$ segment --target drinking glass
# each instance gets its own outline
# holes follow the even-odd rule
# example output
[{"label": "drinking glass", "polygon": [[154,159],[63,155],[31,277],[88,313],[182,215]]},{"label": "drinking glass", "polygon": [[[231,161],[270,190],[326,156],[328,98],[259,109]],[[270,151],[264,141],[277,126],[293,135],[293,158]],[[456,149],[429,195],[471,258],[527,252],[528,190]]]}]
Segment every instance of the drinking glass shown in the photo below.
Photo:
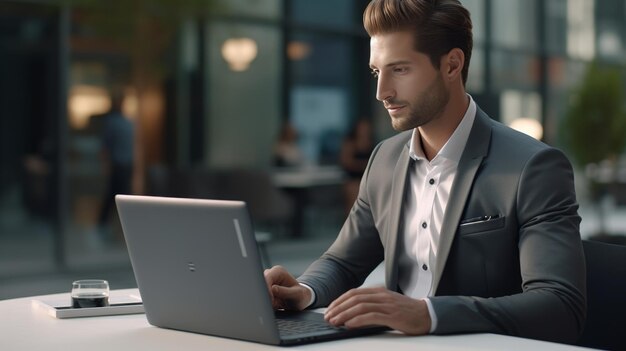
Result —
[{"label": "drinking glass", "polygon": [[72,308],[104,307],[109,305],[109,283],[105,280],[89,279],[91,280],[78,280],[73,282],[72,287],[71,294]]}]

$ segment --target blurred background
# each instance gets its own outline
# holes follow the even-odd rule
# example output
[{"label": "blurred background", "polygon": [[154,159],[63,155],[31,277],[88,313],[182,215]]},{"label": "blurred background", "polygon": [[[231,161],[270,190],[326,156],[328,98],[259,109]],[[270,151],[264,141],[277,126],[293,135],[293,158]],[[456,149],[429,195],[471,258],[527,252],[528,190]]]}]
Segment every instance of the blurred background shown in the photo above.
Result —
[{"label": "blurred background", "polygon": [[[115,193],[246,200],[249,204],[267,264],[283,264],[297,275],[331,243],[342,224],[369,152],[375,143],[393,134],[387,113],[375,99],[376,82],[369,73],[369,40],[361,22],[366,0],[36,0],[0,1],[0,299],[70,290],[71,280],[86,278],[108,278],[113,289],[136,287],[112,198]],[[626,142],[626,97],[623,87],[626,76],[626,0],[461,0],[473,15],[474,45],[467,88],[479,106],[491,116],[565,151],[575,164],[582,237],[623,243],[626,238],[626,164],[622,153]]]}]

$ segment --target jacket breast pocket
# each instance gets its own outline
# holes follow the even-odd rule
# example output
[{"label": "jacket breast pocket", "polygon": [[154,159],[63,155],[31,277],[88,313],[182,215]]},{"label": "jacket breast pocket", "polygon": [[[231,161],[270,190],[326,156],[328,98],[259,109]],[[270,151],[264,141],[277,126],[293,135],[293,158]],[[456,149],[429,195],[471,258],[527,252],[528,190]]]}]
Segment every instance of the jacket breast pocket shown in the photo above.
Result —
[{"label": "jacket breast pocket", "polygon": [[463,223],[458,227],[458,231],[459,235],[466,235],[494,230],[500,229],[504,227],[505,223],[505,216],[498,216],[498,217],[486,220],[473,222]]}]

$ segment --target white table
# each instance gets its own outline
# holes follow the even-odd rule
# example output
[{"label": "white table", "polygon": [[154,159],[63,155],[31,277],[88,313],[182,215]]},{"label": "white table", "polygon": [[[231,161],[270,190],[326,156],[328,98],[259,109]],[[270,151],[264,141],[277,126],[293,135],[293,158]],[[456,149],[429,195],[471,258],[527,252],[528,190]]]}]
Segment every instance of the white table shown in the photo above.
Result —
[{"label": "white table", "polygon": [[[584,350],[572,346],[492,334],[476,334],[445,336],[430,336],[412,337],[390,332],[385,334],[285,348],[265,345],[158,328],[148,324],[144,314],[66,319],[56,319],[32,308],[31,300],[58,298],[65,296],[69,298],[69,294],[57,294],[22,298],[0,301],[0,350],[6,351],[13,350],[87,350],[91,351],[158,350],[289,350],[297,349],[310,350],[339,350],[344,351],[391,350],[395,351],[410,350],[559,350]],[[138,294],[136,289],[111,291],[111,296],[118,294]]]},{"label": "white table", "polygon": [[339,166],[302,166],[304,167],[290,168],[277,168],[272,171],[272,180],[277,187],[284,188],[310,188],[318,186],[339,185],[343,184],[345,177],[345,173]]}]

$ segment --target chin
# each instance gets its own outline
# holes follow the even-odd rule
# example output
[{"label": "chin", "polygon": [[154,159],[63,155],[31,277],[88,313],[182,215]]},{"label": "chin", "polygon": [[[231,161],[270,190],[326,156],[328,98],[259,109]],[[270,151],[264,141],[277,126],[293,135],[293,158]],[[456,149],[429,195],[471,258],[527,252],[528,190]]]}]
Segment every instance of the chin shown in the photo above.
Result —
[{"label": "chin", "polygon": [[392,128],[396,131],[400,132],[413,129],[416,127],[412,125],[409,120],[401,118],[402,117],[393,117],[389,116],[391,117],[391,122]]}]

